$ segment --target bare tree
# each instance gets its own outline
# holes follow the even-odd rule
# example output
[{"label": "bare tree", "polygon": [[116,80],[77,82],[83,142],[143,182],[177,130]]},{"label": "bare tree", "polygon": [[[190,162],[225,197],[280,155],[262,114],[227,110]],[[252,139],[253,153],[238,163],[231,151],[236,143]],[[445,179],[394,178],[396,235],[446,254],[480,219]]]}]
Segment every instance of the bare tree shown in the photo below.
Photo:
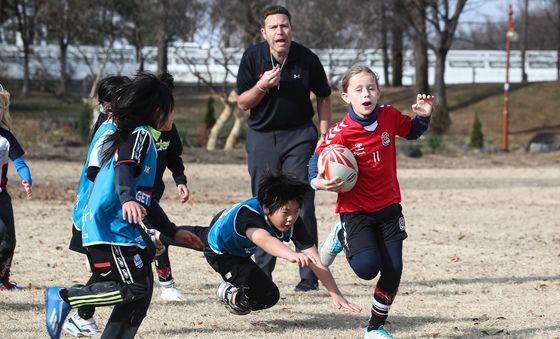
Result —
[{"label": "bare tree", "polygon": [[262,36],[260,32],[261,23],[260,20],[261,14],[265,7],[271,4],[266,0],[241,1],[221,0],[213,0],[210,5],[209,22],[218,30],[225,33],[221,37],[223,46],[227,47],[238,46],[247,47],[262,40]]},{"label": "bare tree", "polygon": [[[227,85],[231,78],[235,79],[237,72],[237,62],[236,58],[242,49],[227,48],[222,45],[215,45],[199,49],[195,56],[186,49],[183,49],[179,46],[176,47],[175,55],[189,68],[190,72],[216,96],[224,107],[211,130],[206,145],[206,150],[214,150],[217,146],[219,134],[231,117],[234,116],[234,123],[232,128],[225,143],[224,150],[228,151],[233,149],[243,129],[243,125],[247,115],[237,107],[237,95],[236,91]],[[218,74],[219,78],[215,78]]]},{"label": "bare tree", "polygon": [[432,130],[436,133],[445,133],[449,128],[451,124],[447,101],[446,86],[444,78],[445,72],[445,66],[447,54],[451,47],[461,12],[462,12],[467,0],[455,0],[455,9],[451,8],[450,0],[428,0],[427,5],[428,12],[427,21],[435,36],[434,41],[428,40],[428,46],[433,50],[436,57],[435,74],[435,92],[438,102],[437,108],[435,110],[432,119]]},{"label": "bare tree", "polygon": [[412,29],[411,32],[413,41],[414,49],[415,85],[415,89],[416,93],[430,93],[428,78],[428,56],[427,52],[428,48],[427,42],[426,17],[426,0],[407,0],[405,3],[406,9],[406,20],[410,25]]},{"label": "bare tree", "polygon": [[171,43],[177,40],[188,41],[192,41],[198,25],[198,19],[203,9],[203,0],[163,0],[159,1],[145,0],[134,0],[122,3],[118,2],[118,12],[126,22],[128,31],[125,35],[133,42],[136,47],[140,68],[143,68],[143,62],[142,47],[146,44],[156,44],[158,51],[157,60],[158,72],[167,72],[168,64],[168,49]]},{"label": "bare tree", "polygon": [[30,69],[29,64],[31,52],[31,46],[34,42],[35,34],[35,21],[38,13],[44,3],[42,0],[11,0],[8,4],[15,16],[18,28],[23,45],[24,58],[23,73],[23,83],[21,92],[22,96],[26,96],[29,92],[30,76]]},{"label": "bare tree", "polygon": [[402,0],[395,0],[393,3],[392,14],[393,18],[391,21],[391,39],[392,43],[391,48],[391,58],[392,78],[391,85],[397,87],[402,86],[403,66],[403,22],[402,18],[404,15],[404,5]]},{"label": "bare tree", "polygon": [[524,3],[522,19],[522,29],[521,52],[521,57],[522,79],[522,83],[526,83],[528,79],[525,65],[527,45],[528,20],[529,17],[528,0],[524,0]]},{"label": "bare tree", "polygon": [[67,90],[67,82],[69,78],[68,71],[68,60],[67,56],[68,48],[77,37],[82,29],[86,24],[91,26],[94,17],[90,1],[78,0],[54,0],[47,2],[39,18],[40,22],[46,26],[47,36],[47,40],[56,40],[60,50],[59,60],[60,72],[59,83],[56,92],[58,96],[65,97]]},{"label": "bare tree", "polygon": [[[381,41],[381,47],[382,55],[383,69],[384,83],[388,85],[390,84],[389,75],[389,63],[387,35],[387,29],[380,29]],[[387,9],[386,11],[387,5],[386,0],[383,0],[378,3],[379,9],[381,16],[380,15],[381,27],[385,28],[388,26],[387,19]]]}]

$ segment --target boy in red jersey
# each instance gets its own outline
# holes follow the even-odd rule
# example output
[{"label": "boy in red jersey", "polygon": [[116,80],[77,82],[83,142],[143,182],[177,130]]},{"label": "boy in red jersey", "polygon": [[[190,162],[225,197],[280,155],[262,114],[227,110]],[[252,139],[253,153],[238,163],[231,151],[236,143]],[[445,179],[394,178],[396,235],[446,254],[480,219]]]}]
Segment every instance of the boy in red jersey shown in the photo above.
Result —
[{"label": "boy in red jersey", "polygon": [[[400,282],[402,270],[402,250],[403,240],[407,237],[402,209],[400,204],[401,198],[396,172],[396,158],[395,137],[399,136],[411,140],[417,139],[428,128],[435,98],[429,95],[419,94],[412,110],[417,116],[412,118],[387,105],[378,105],[380,94],[377,75],[366,66],[353,66],[345,74],[342,80],[342,98],[349,106],[349,112],[344,118],[328,131],[323,142],[318,146],[309,164],[309,177],[312,188],[337,192],[336,212],[340,214],[340,220],[333,228],[320,250],[322,264],[329,266],[343,248],[349,264],[358,277],[365,280],[373,280],[380,271],[380,277],[375,288],[369,323],[365,330],[365,338],[393,338],[383,327]],[[352,151],[358,163],[358,180],[353,189],[347,192],[340,192],[344,182],[338,178],[327,180],[323,173],[318,173],[317,166],[318,155],[329,144],[342,144]]]}]

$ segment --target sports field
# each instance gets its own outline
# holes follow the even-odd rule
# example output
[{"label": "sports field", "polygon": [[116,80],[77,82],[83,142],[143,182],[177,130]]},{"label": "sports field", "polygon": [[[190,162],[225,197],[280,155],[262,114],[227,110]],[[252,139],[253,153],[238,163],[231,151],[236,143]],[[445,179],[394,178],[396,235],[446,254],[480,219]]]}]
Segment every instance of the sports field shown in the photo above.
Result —
[{"label": "sports field", "polygon": [[[493,156],[483,155],[450,158],[427,156],[417,160],[399,158],[399,175],[409,238],[405,241],[404,270],[401,287],[390,313],[388,328],[397,338],[559,338],[560,329],[560,154],[532,155],[520,152]],[[215,291],[221,279],[208,265],[200,253],[180,248],[171,248],[171,258],[174,275],[189,300],[183,304],[164,303],[159,298],[160,289],[156,287],[152,304],[137,338],[360,338],[368,317],[374,283],[358,280],[340,255],[331,267],[339,286],[347,298],[363,308],[360,314],[336,311],[324,289],[304,294],[294,292],[293,288],[299,279],[295,265],[279,259],[274,277],[281,290],[281,300],[274,308],[242,316],[230,315],[216,300]],[[67,249],[71,227],[70,216],[74,191],[81,168],[80,162],[38,160],[31,158],[28,162],[33,174],[34,196],[32,200],[24,200],[14,169],[10,169],[10,190],[13,197],[18,241],[12,277],[23,289],[15,292],[0,292],[0,338],[45,338],[43,289],[49,285],[82,283],[88,279],[83,257]],[[216,211],[250,196],[249,179],[245,165],[239,161],[233,164],[186,163],[192,200],[182,206],[175,198],[170,176],[162,206],[177,224],[207,224]],[[334,220],[334,193],[318,192],[316,200],[320,239],[325,236]],[[100,308],[95,317],[102,328],[111,308]]]}]

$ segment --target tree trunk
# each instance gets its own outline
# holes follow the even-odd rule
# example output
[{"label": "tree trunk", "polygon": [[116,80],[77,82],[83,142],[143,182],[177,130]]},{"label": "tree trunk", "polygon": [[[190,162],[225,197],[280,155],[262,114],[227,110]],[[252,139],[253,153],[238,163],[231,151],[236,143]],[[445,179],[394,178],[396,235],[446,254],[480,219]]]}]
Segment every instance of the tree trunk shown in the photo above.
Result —
[{"label": "tree trunk", "polygon": [[246,117],[243,111],[240,110],[237,106],[237,100],[238,96],[235,90],[232,90],[229,95],[227,99],[228,105],[231,105],[233,113],[235,119],[234,124],[226,141],[224,148],[225,151],[229,151],[233,149],[236,143],[238,138],[241,134]]},{"label": "tree trunk", "polygon": [[136,54],[138,65],[138,71],[142,72],[143,70],[144,72],[144,59],[142,51],[143,47],[142,36],[140,29],[136,29]]},{"label": "tree trunk", "polygon": [[[381,48],[382,52],[383,70],[384,83],[386,86],[390,86],[389,71],[389,61],[388,52],[387,33],[387,29],[381,29]],[[380,4],[381,16],[381,27],[386,27],[387,22],[386,17],[386,7],[385,0],[382,0]]]},{"label": "tree trunk", "polygon": [[243,129],[244,123],[246,121],[246,117],[240,109],[236,107],[233,108],[234,114],[235,119],[234,124],[226,141],[224,148],[225,151],[229,151],[233,149]]},{"label": "tree trunk", "polygon": [[437,100],[437,105],[433,114],[431,126],[433,131],[438,134],[443,134],[448,131],[451,124],[450,116],[449,115],[446,94],[446,85],[444,80],[446,56],[447,52],[446,50],[440,50],[436,55],[435,84],[435,93]]},{"label": "tree trunk", "polygon": [[392,73],[392,86],[402,86],[403,66],[403,33],[401,21],[398,18],[402,17],[404,10],[402,0],[395,0],[393,4],[393,16],[394,18],[391,25],[392,29],[392,44],[391,53],[392,61],[391,59]]},{"label": "tree trunk", "polygon": [[557,22],[556,20],[557,26],[557,81],[560,81],[560,0],[557,0],[556,6],[557,8]]},{"label": "tree trunk", "polygon": [[523,34],[521,44],[521,59],[522,83],[526,83],[528,81],[528,77],[526,71],[525,63],[526,57],[527,44],[528,20],[528,0],[524,0],[523,19]]},{"label": "tree trunk", "polygon": [[167,37],[162,37],[160,41],[158,43],[158,71],[159,73],[163,73],[167,72],[168,58],[167,41]]},{"label": "tree trunk", "polygon": [[60,73],[59,86],[56,94],[62,97],[66,96],[67,90],[67,85],[66,87],[68,77],[67,72],[67,54],[68,44],[63,42],[64,41],[59,41],[60,53],[60,60],[59,58],[60,66]]},{"label": "tree trunk", "polygon": [[236,108],[236,98],[233,103],[229,100],[232,96],[236,96],[235,91],[231,91],[228,98],[220,97],[220,100],[224,106],[223,110],[220,114],[214,125],[211,130],[207,142],[206,149],[210,151],[215,150],[219,134],[233,113]]},{"label": "tree trunk", "polygon": [[417,28],[413,38],[414,44],[415,75],[415,87],[416,93],[430,93],[428,78],[428,51],[426,31],[426,5],[425,0],[416,0],[416,5],[413,10],[413,16],[414,26]]},{"label": "tree trunk", "polygon": [[30,52],[29,43],[24,40],[24,63],[23,68],[24,72],[23,77],[23,82],[21,94],[24,97],[28,95],[29,91],[30,76],[29,63],[29,58]]}]

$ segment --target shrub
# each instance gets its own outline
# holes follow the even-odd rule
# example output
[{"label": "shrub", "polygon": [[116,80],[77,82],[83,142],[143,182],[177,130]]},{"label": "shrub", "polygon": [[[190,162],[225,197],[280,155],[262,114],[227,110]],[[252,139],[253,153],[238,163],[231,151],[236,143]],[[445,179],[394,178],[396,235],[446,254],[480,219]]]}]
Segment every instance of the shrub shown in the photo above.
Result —
[{"label": "shrub", "polygon": [[426,139],[426,143],[427,147],[430,152],[435,153],[442,151],[445,149],[445,145],[442,134],[432,133],[431,133],[427,135]]},{"label": "shrub", "polygon": [[483,148],[484,144],[484,138],[482,130],[482,126],[480,121],[478,111],[477,113],[476,111],[475,116],[470,137],[470,146],[474,148]]}]

